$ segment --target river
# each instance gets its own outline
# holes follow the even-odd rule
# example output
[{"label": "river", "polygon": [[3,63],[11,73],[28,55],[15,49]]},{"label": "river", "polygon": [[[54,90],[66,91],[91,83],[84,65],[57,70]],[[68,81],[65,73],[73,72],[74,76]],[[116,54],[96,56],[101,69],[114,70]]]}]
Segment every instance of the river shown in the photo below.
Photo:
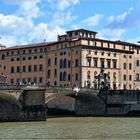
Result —
[{"label": "river", "polygon": [[108,140],[109,139],[113,140],[114,139],[140,139],[140,118],[134,117],[82,117],[62,117],[60,118],[50,118],[45,122],[46,121],[38,122],[16,122],[0,123],[0,139],[8,139],[13,140],[20,139],[29,139],[27,140],[34,139],[38,139],[36,140],[45,139],[51,139],[56,140],[54,139],[72,140],[77,139],[75,140],[82,139],[98,139],[96,140],[104,139]]}]

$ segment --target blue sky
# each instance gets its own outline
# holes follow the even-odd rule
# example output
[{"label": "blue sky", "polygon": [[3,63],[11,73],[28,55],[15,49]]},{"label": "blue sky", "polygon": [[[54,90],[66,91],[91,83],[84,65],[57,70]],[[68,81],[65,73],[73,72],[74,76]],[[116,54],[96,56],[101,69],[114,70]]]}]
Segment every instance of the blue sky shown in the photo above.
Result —
[{"label": "blue sky", "polygon": [[98,38],[101,38],[111,40],[120,40],[132,42],[136,42],[140,40],[140,0],[0,0],[0,43],[5,45],[9,47],[14,45],[36,43],[41,42],[45,39],[47,41],[53,41],[57,39],[57,34],[64,34],[68,30],[72,30],[80,28],[84,28],[98,32]]}]

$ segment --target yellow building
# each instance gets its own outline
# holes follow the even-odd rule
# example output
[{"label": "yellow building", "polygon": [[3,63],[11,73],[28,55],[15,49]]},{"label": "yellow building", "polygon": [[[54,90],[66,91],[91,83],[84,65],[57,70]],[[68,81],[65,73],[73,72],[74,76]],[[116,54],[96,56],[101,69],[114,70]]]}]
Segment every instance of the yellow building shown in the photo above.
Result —
[{"label": "yellow building", "polygon": [[0,50],[0,73],[6,75],[8,84],[32,84],[58,86],[66,86],[71,87],[75,86],[82,87],[90,87],[96,89],[99,87],[99,81],[98,77],[102,68],[106,74],[107,72],[107,83],[111,89],[129,89],[140,88],[140,78],[136,80],[136,75],[140,77],[140,65],[136,66],[137,58],[140,64],[140,55],[139,57],[140,50],[140,46],[135,44],[126,42],[105,40],[96,38],[97,32],[82,29],[77,30],[67,31],[65,35],[58,36],[58,40],[55,42],[45,42],[37,44],[26,45],[22,45],[4,49]]}]

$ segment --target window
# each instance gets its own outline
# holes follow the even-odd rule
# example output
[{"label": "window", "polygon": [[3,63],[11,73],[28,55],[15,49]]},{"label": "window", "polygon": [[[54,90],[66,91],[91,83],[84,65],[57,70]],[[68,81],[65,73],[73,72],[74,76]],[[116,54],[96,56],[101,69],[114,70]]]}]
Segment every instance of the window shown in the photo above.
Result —
[{"label": "window", "polygon": [[63,81],[66,81],[66,72],[64,70],[63,75]]},{"label": "window", "polygon": [[39,77],[39,83],[42,83],[43,82],[43,78],[41,77]]},{"label": "window", "polygon": [[78,67],[78,59],[76,59],[75,62],[75,67]]},{"label": "window", "polygon": [[43,48],[40,48],[40,52],[43,52]]},{"label": "window", "polygon": [[104,60],[101,60],[101,68],[104,68]]},{"label": "window", "polygon": [[116,68],[117,66],[117,62],[115,61],[113,61],[113,68]]},{"label": "window", "polygon": [[60,68],[63,68],[63,60],[61,58],[60,63]]},{"label": "window", "polygon": [[55,69],[54,72],[54,76],[56,79],[57,75],[57,69]]},{"label": "window", "polygon": [[57,86],[57,82],[55,80],[54,85],[55,86]]},{"label": "window", "polygon": [[51,64],[51,59],[49,57],[48,62],[48,66],[52,65]]},{"label": "window", "polygon": [[131,82],[132,78],[132,75],[129,75],[129,79]]},{"label": "window", "polygon": [[17,54],[20,54],[20,51],[17,51]]},{"label": "window", "polygon": [[139,66],[140,64],[139,65],[139,60],[136,61],[136,66]]},{"label": "window", "polygon": [[94,74],[94,79],[95,81],[98,77],[97,76],[97,71],[95,71]]},{"label": "window", "polygon": [[75,81],[79,80],[78,79],[78,73],[76,73],[75,76]]},{"label": "window", "polygon": [[90,67],[91,67],[91,59],[87,59],[87,66]]},{"label": "window", "polygon": [[21,60],[19,59],[21,58],[17,58],[17,61]]},{"label": "window", "polygon": [[108,53],[108,56],[110,56],[110,53]]},{"label": "window", "polygon": [[97,51],[95,51],[94,54],[97,55]]},{"label": "window", "polygon": [[88,50],[88,55],[91,55],[91,50]]},{"label": "window", "polygon": [[70,32],[69,35],[69,37],[72,37],[72,32]]},{"label": "window", "polygon": [[102,57],[104,54],[104,52],[101,52]]},{"label": "window", "polygon": [[31,60],[33,58],[29,57],[28,56],[28,60]]},{"label": "window", "polygon": [[33,52],[31,51],[33,50],[29,50],[29,53]]},{"label": "window", "polygon": [[124,58],[126,58],[126,55],[124,55]]},{"label": "window", "polygon": [[126,89],[126,85],[124,83],[124,89]]},{"label": "window", "polygon": [[139,54],[139,50],[137,50],[137,54]]},{"label": "window", "polygon": [[26,60],[25,56],[24,58],[23,56],[22,60]]},{"label": "window", "polygon": [[22,80],[23,85],[24,84],[26,84],[26,81],[24,77]]},{"label": "window", "polygon": [[34,59],[37,59],[37,56],[34,56]]},{"label": "window", "polygon": [[37,49],[35,49],[34,51],[36,54],[37,50]]},{"label": "window", "polygon": [[129,64],[129,68],[131,71],[132,67],[132,64],[130,62]]},{"label": "window", "polygon": [[77,51],[76,49],[75,54],[78,55],[78,50]]},{"label": "window", "polygon": [[38,57],[41,59],[44,57],[41,55]]},{"label": "window", "polygon": [[68,60],[68,68],[72,67],[71,66],[71,60]]},{"label": "window", "polygon": [[27,53],[26,52],[26,50],[23,50],[23,54]]},{"label": "window", "polygon": [[67,66],[67,60],[65,58],[63,61],[63,68],[66,68]]},{"label": "window", "polygon": [[113,90],[116,90],[116,83],[113,83]]},{"label": "window", "polygon": [[78,32],[75,32],[76,37],[78,34]]},{"label": "window", "polygon": [[11,69],[11,73],[14,73],[14,67],[12,65]]},{"label": "window", "polygon": [[34,65],[34,72],[38,71],[37,70],[37,65]]},{"label": "window", "polygon": [[136,77],[136,81],[140,81],[140,76],[137,72]]},{"label": "window", "polygon": [[54,64],[57,65],[57,57],[55,57]]},{"label": "window", "polygon": [[5,54],[2,54],[2,60],[6,59],[5,58]]},{"label": "window", "polygon": [[14,58],[12,58],[11,61],[14,61]]},{"label": "window", "polygon": [[21,72],[20,71],[20,67],[18,65],[17,67],[17,73]]},{"label": "window", "polygon": [[116,57],[116,53],[114,53],[114,57]]},{"label": "window", "polygon": [[126,82],[126,75],[124,75],[124,79]]},{"label": "window", "polygon": [[36,85],[37,81],[37,78],[35,77],[34,76],[33,81]]},{"label": "window", "polygon": [[126,64],[125,62],[123,67],[124,67],[125,70],[126,68]]},{"label": "window", "polygon": [[23,66],[22,69],[23,72],[26,72],[26,66]]},{"label": "window", "polygon": [[9,55],[9,52],[7,52],[7,55]]},{"label": "window", "polygon": [[60,81],[63,81],[63,74],[64,73],[60,72]]},{"label": "window", "polygon": [[94,59],[94,67],[98,67],[98,60],[96,59]]},{"label": "window", "polygon": [[28,72],[31,72],[32,70],[32,68],[30,64],[28,67]]},{"label": "window", "polygon": [[39,71],[43,71],[43,65],[41,63],[39,66]]},{"label": "window", "polygon": [[14,79],[11,79],[11,84],[14,84]]},{"label": "window", "polygon": [[87,71],[87,79],[89,80],[91,78],[90,71]]},{"label": "window", "polygon": [[72,80],[71,79],[71,75],[69,73],[68,77],[68,81]]},{"label": "window", "polygon": [[49,69],[47,74],[48,80],[50,78],[51,72]]},{"label": "window", "polygon": [[107,60],[107,68],[110,68],[111,66],[111,60]]},{"label": "window", "polygon": [[130,54],[129,56],[130,60],[132,57]]}]

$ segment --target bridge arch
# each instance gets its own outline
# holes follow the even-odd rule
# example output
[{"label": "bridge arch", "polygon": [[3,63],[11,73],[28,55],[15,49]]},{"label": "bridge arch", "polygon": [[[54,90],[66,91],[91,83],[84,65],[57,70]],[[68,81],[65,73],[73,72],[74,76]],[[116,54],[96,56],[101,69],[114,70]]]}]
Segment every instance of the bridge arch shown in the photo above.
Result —
[{"label": "bridge arch", "polygon": [[21,109],[20,103],[18,102],[17,98],[12,95],[7,94],[3,93],[0,93],[0,120],[9,120],[10,117],[12,120],[13,116],[14,118],[17,117],[17,116]]}]

